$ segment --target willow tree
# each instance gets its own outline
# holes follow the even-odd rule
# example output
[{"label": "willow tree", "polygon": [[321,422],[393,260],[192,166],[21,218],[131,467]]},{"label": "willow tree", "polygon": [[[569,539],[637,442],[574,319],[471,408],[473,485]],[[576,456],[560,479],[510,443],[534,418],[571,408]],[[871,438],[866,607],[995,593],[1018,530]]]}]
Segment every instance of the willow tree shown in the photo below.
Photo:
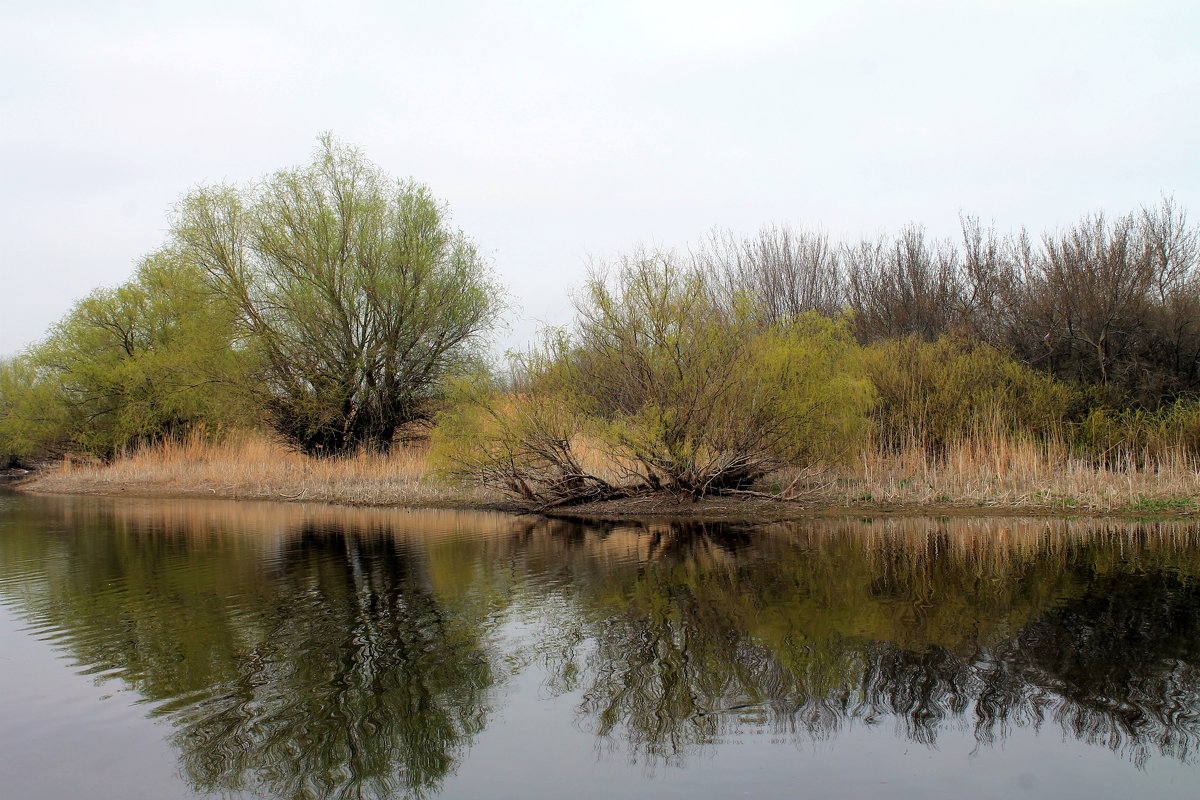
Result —
[{"label": "willow tree", "polygon": [[239,425],[256,413],[240,387],[244,384],[244,352],[230,347],[235,309],[207,289],[203,275],[169,246],[146,257],[130,280],[117,287],[97,289],[81,300],[51,329],[47,337],[0,371],[0,451],[20,456],[44,456],[79,450],[107,458],[138,444],[158,441],[202,425],[214,430]]},{"label": "willow tree", "polygon": [[206,273],[214,289],[237,305],[245,350],[253,353],[260,368],[255,383],[277,429],[309,452],[337,453],[359,446],[388,447],[400,427],[430,417],[443,379],[474,358],[501,310],[501,295],[473,241],[448,225],[448,209],[422,183],[392,180],[358,153],[325,135],[312,164],[279,173],[250,187],[223,186],[198,189],[184,200],[176,234],[181,246]]}]

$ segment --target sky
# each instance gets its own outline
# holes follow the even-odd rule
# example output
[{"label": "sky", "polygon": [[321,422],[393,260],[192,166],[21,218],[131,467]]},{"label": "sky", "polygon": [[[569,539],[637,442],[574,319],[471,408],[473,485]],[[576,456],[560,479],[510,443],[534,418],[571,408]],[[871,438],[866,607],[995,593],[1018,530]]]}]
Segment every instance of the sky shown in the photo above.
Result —
[{"label": "sky", "polygon": [[770,222],[824,227],[835,237],[874,235],[916,221],[940,238],[955,235],[960,211],[978,215],[1002,231],[1064,227],[1090,213],[1124,214],[1169,194],[1200,219],[1200,3],[1191,2],[704,2],[277,2],[0,2],[0,308],[0,355],[12,355],[37,340],[82,297],[98,286],[119,285],[167,237],[173,207],[190,188],[220,182],[244,183],[310,160],[322,131],[331,131],[393,176],[420,180],[453,209],[453,223],[475,239],[509,293],[514,311],[496,346],[520,346],[541,325],[569,322],[571,291],[582,284],[590,265],[643,245],[683,248],[716,226],[749,233]]}]

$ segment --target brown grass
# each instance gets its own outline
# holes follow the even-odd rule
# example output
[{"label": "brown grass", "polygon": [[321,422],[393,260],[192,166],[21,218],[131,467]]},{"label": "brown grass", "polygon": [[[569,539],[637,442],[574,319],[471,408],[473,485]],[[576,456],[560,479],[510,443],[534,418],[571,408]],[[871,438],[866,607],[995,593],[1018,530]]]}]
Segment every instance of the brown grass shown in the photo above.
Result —
[{"label": "brown grass", "polygon": [[916,445],[895,453],[875,448],[860,453],[852,462],[843,466],[804,470],[784,470],[771,477],[778,488],[791,487],[791,495],[829,505],[852,506],[914,506],[943,505],[967,507],[1131,513],[1184,513],[1200,511],[1200,459],[1181,450],[1167,450],[1155,454],[1124,452],[1111,454],[1102,461],[1072,455],[1066,445],[1053,441],[1024,441],[1011,437],[1000,436],[956,443],[937,456]]},{"label": "brown grass", "polygon": [[315,458],[297,452],[260,433],[231,435],[219,443],[208,441],[200,434],[134,450],[110,462],[67,459],[37,476],[26,488],[36,492],[84,494],[127,494],[141,496],[189,496],[329,502],[352,505],[465,506],[485,504],[500,498],[484,490],[461,489],[433,476],[425,447],[399,448],[388,454],[361,452],[347,457]]},{"label": "brown grass", "polygon": [[[917,445],[896,453],[870,447],[845,465],[778,471],[760,489],[782,493],[799,502],[786,505],[797,512],[813,506],[875,509],[928,507],[1131,514],[1188,514],[1200,512],[1200,462],[1181,450],[1136,454],[1111,454],[1103,464],[1071,455],[1064,444],[998,437],[957,443],[937,457]],[[213,444],[200,436],[139,449],[109,463],[68,459],[40,474],[25,487],[34,492],[150,496],[189,496],[321,502],[375,506],[488,507],[508,499],[495,490],[456,486],[434,473],[426,447],[415,446],[384,454],[361,452],[349,457],[317,459],[298,453],[262,434],[241,434]],[[599,448],[592,447],[580,457],[599,471],[612,470]],[[627,513],[645,515],[645,503],[626,503]]]}]

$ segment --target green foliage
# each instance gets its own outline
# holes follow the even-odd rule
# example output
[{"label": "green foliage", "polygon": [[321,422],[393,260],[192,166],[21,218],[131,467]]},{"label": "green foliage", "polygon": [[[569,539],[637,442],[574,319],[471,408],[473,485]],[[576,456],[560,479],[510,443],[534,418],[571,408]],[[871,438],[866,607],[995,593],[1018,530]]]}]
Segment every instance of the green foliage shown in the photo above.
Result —
[{"label": "green foliage", "polygon": [[115,289],[99,289],[79,302],[52,330],[48,338],[6,369],[1,389],[0,434],[14,452],[31,455],[76,450],[107,457],[140,441],[156,440],[201,422],[215,428],[237,422],[249,414],[238,388],[246,354],[231,346],[233,309],[207,291],[201,275],[173,250],[162,250],[143,261],[132,280]]},{"label": "green foliage", "polygon": [[356,152],[327,136],[311,165],[281,172],[248,189],[228,186],[200,189],[185,199],[176,236],[188,258],[201,268],[213,288],[237,307],[239,324],[259,359],[254,384],[277,429],[310,452],[337,453],[360,445],[389,446],[399,426],[429,417],[447,375],[459,371],[476,358],[502,308],[501,295],[473,242],[448,225],[448,210],[421,183],[393,181]]},{"label": "green foliage", "polygon": [[325,136],[316,160],[309,166],[282,172],[252,187],[204,187],[185,198],[168,246],[145,260],[132,280],[116,289],[99,289],[78,303],[34,351],[0,368],[0,455],[28,455],[80,450],[107,457],[136,442],[157,439],[200,422],[213,429],[269,412],[266,418],[281,432],[311,452],[336,453],[362,444],[388,446],[402,425],[429,418],[447,375],[468,369],[480,359],[483,338],[502,310],[500,294],[472,241],[448,226],[447,209],[420,183],[392,181],[358,154]]},{"label": "green foliage", "polygon": [[857,353],[845,325],[808,313],[789,323],[762,325],[756,307],[740,297],[725,305],[707,274],[681,266],[670,254],[649,254],[624,261],[611,281],[593,279],[579,307],[578,348],[572,368],[581,392],[594,400],[599,417],[606,423],[605,438],[640,462],[652,482],[657,478],[702,494],[710,478],[734,485],[757,477],[777,462],[803,462],[838,456],[856,434],[868,388],[854,375]]},{"label": "green foliage", "polygon": [[1102,406],[1093,407],[1071,430],[1073,446],[1083,454],[1110,462],[1141,461],[1149,457],[1160,457],[1172,451],[1193,456],[1200,455],[1200,399],[1186,399],[1153,411],[1135,408],[1115,409]]},{"label": "green foliage", "polygon": [[1058,433],[1082,399],[1077,390],[1023,364],[998,349],[951,336],[945,336],[931,343],[914,337],[884,341],[868,348],[865,360],[866,371],[879,397],[875,415],[881,441],[894,448],[913,441],[935,449],[954,441],[986,435],[1029,435],[1043,437]]},{"label": "green foliage", "polygon": [[[570,345],[564,331],[545,331],[540,343],[521,353],[510,354],[505,381],[483,371],[451,381],[446,407],[438,417],[433,440],[433,461],[453,475],[506,489],[526,500],[545,500],[598,498],[613,493],[609,482],[581,464],[579,452],[587,441],[595,442],[595,418],[587,412],[587,399],[578,393],[569,378]],[[601,455],[601,459],[609,470],[620,466]]]},{"label": "green foliage", "polygon": [[0,364],[0,461],[6,462],[11,459],[34,458],[60,451],[65,443],[66,422],[65,408],[57,400],[55,383],[48,379],[31,354],[27,353]]},{"label": "green foliage", "polygon": [[[526,498],[560,502],[640,489],[662,489],[695,496],[744,487],[780,465],[840,458],[859,441],[872,394],[857,365],[860,354],[846,323],[806,314],[787,324],[766,324],[742,297],[729,304],[705,274],[680,264],[672,254],[651,253],[623,260],[610,278],[595,276],[577,303],[578,318],[572,335],[549,336],[540,348],[514,359],[507,395],[495,386],[467,397],[442,419],[445,455],[457,471],[512,490]],[[598,467],[584,464],[586,454],[595,454]]]}]

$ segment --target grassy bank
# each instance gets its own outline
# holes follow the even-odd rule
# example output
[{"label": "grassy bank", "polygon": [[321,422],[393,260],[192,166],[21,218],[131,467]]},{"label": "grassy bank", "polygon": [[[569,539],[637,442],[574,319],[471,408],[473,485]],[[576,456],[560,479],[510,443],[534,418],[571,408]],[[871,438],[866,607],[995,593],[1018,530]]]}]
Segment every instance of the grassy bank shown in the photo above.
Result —
[{"label": "grassy bank", "polygon": [[109,461],[68,459],[40,471],[19,487],[26,492],[66,494],[126,494],[139,496],[214,497],[245,499],[328,502],[348,505],[465,506],[484,505],[499,498],[487,491],[458,488],[433,476],[425,449],[396,449],[388,454],[364,452],[338,458],[315,458],[299,453],[271,438],[249,433],[214,443],[197,436],[139,448]]},{"label": "grassy bank", "polygon": [[1200,511],[1200,465],[1195,457],[1176,450],[1154,454],[1125,452],[1100,460],[1072,455],[1067,447],[1053,442],[1026,442],[1000,437],[987,441],[969,441],[947,446],[944,456],[936,457],[915,446],[897,453],[863,452],[852,462],[840,468],[798,471],[775,476],[776,486],[790,486],[790,495],[801,501],[810,498],[822,504],[841,506],[922,506],[941,505],[958,507],[1074,511],[1093,513],[1192,513]]},{"label": "grassy bank", "polygon": [[[918,446],[899,452],[865,451],[844,465],[777,472],[755,488],[757,494],[721,495],[694,502],[656,494],[557,510],[606,516],[686,515],[719,518],[777,518],[829,509],[851,509],[864,512],[922,510],[1151,515],[1188,515],[1200,513],[1200,465],[1194,457],[1175,452],[1115,455],[1102,463],[1070,455],[1066,448],[1052,443],[1028,443],[1002,438],[951,445],[937,458]],[[496,491],[462,486],[440,477],[424,447],[400,448],[389,454],[359,453],[352,456],[319,459],[303,455],[261,435],[243,435],[216,444],[196,438],[138,449],[108,463],[70,459],[45,469],[20,485],[21,490],[44,493],[196,497],[330,502],[347,505],[523,508]]]}]

